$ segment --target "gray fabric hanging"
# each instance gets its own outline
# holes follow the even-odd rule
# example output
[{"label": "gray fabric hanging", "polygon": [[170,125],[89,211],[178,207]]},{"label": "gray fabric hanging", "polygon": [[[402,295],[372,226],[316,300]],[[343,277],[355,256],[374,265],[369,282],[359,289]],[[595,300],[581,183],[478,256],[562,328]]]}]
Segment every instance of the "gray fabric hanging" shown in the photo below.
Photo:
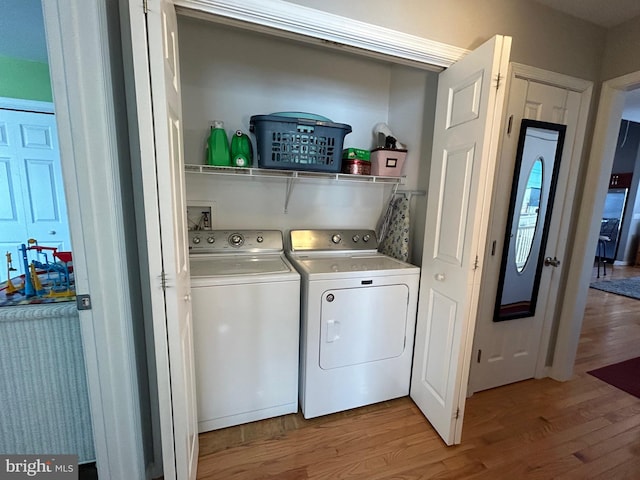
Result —
[{"label": "gray fabric hanging", "polygon": [[402,261],[408,262],[409,256],[409,235],[410,229],[409,206],[409,200],[405,195],[401,195],[392,199],[388,207],[379,224],[378,231],[379,246],[377,251]]}]

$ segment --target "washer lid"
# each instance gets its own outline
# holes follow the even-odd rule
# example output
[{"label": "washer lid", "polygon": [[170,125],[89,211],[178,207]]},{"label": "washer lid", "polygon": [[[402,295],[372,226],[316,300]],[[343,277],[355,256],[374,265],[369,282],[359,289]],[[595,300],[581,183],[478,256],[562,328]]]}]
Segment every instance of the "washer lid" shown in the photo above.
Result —
[{"label": "washer lid", "polygon": [[190,274],[192,278],[196,278],[216,276],[226,276],[253,275],[273,273],[284,273],[291,272],[291,268],[280,255],[264,256],[243,255],[221,256],[215,256],[194,257],[190,257]]},{"label": "washer lid", "polygon": [[321,255],[315,256],[296,256],[292,258],[296,265],[300,265],[308,274],[340,273],[355,272],[383,272],[387,274],[394,270],[401,270],[401,273],[409,273],[413,270],[418,271],[418,267],[411,265],[381,254],[374,254],[369,256],[353,256],[349,255],[341,256],[325,256]]}]

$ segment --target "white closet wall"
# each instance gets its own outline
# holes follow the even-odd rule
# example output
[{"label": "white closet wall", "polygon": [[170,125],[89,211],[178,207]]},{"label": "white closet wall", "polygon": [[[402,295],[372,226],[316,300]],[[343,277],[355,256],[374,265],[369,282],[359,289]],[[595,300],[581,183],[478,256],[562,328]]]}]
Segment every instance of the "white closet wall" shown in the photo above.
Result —
[{"label": "white closet wall", "polygon": [[[420,187],[421,163],[429,160],[421,158],[423,121],[427,84],[433,85],[437,74],[345,53],[188,18],[179,18],[179,39],[185,148],[185,164],[205,164],[205,144],[211,120],[224,120],[228,134],[238,129],[248,132],[251,115],[288,111],[308,112],[325,116],[336,122],[350,124],[354,131],[345,137],[344,147],[372,148],[375,142],[371,128],[378,122],[387,122],[400,141],[408,145],[409,153],[405,170],[406,184],[400,188],[415,189]],[[287,214],[283,214],[287,182],[283,179],[271,179],[187,174],[187,201],[191,205],[213,205],[212,228],[302,228],[341,227],[374,228],[391,191],[391,186],[335,182],[330,180],[305,180],[295,183]]]}]

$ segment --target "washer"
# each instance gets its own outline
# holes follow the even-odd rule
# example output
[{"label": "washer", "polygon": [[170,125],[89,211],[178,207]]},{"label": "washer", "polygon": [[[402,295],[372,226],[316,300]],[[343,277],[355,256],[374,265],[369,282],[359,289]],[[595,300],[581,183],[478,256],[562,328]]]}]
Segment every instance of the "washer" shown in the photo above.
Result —
[{"label": "washer", "polygon": [[231,231],[189,231],[192,303],[199,433],[280,415],[297,412],[300,302],[300,276],[284,256],[282,232],[274,230],[251,230]]},{"label": "washer", "polygon": [[368,230],[294,230],[290,232],[287,253],[292,263],[301,275],[300,405],[306,419],[408,395],[409,391],[420,268],[378,253],[375,232]]}]

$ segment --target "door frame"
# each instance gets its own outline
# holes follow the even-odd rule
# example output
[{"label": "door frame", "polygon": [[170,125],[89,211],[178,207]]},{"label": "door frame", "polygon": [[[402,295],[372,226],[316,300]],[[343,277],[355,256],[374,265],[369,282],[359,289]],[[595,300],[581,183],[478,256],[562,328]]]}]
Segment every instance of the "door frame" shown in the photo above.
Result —
[{"label": "door frame", "polygon": [[40,101],[5,97],[0,97],[0,108],[5,109],[25,111],[40,113],[55,114],[53,102]]},{"label": "door frame", "polygon": [[100,478],[124,478],[139,479],[146,478],[136,362],[132,326],[133,320],[125,252],[127,248],[124,229],[118,159],[121,154],[118,141],[118,129],[109,52],[111,42],[108,36],[108,14],[105,2],[86,2],[82,0],[47,0],[43,5],[50,72],[59,138],[60,152],[73,248],[76,289],[78,293],[91,293],[92,309],[79,311],[79,315],[86,368],[97,469]]},{"label": "door frame", "polygon": [[623,76],[605,81],[602,85],[589,158],[584,179],[582,193],[579,203],[583,214],[577,217],[574,239],[584,239],[574,242],[566,277],[575,281],[566,280],[565,299],[559,314],[558,330],[553,353],[553,363],[549,373],[552,378],[563,381],[571,379],[576,355],[593,267],[593,260],[596,249],[604,203],[609,182],[601,181],[610,177],[625,99],[625,93],[640,87],[640,70]]}]

